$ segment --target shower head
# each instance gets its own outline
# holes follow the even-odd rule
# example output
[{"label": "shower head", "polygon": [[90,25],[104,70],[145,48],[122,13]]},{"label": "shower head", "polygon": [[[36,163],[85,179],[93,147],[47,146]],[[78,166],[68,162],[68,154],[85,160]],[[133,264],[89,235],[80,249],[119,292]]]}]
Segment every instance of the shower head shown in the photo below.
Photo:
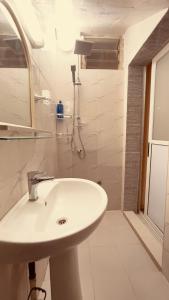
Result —
[{"label": "shower head", "polygon": [[88,57],[91,53],[93,45],[93,42],[86,41],[82,40],[76,40],[74,54],[83,55],[87,55]]}]

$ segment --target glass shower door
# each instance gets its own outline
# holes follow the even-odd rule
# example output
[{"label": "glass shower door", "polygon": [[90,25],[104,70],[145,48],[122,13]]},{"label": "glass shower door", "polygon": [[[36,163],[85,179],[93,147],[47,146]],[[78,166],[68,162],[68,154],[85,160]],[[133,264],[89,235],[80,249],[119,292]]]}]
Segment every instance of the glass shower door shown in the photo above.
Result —
[{"label": "glass shower door", "polygon": [[155,70],[154,68],[155,75],[154,73],[155,78],[154,95],[154,105],[153,118],[152,139],[155,140],[165,141],[169,141],[169,51],[159,59],[156,63]]},{"label": "glass shower door", "polygon": [[163,232],[164,228],[165,210],[167,182],[168,159],[169,124],[169,44],[154,58],[152,65],[151,99],[150,119],[149,134],[149,154],[147,174],[147,199],[146,212],[145,212],[152,222]]}]

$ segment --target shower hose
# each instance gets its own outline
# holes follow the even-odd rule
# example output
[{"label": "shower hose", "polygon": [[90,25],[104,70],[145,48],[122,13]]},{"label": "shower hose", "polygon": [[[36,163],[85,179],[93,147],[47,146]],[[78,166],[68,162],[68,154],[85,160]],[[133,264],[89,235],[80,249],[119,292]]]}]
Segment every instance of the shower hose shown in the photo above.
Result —
[{"label": "shower hose", "polygon": [[[79,114],[77,118],[76,115],[76,95],[75,86],[74,84],[73,97],[73,122],[72,127],[71,144],[71,148],[72,152],[76,152],[80,159],[85,159],[86,155],[86,151],[83,143],[80,131],[80,119]],[[77,133],[78,139],[80,143],[80,150],[77,150],[77,145],[75,129],[76,125],[76,120],[77,122]],[[79,101],[79,96],[80,98],[79,91],[79,86],[78,89],[78,103]]]}]

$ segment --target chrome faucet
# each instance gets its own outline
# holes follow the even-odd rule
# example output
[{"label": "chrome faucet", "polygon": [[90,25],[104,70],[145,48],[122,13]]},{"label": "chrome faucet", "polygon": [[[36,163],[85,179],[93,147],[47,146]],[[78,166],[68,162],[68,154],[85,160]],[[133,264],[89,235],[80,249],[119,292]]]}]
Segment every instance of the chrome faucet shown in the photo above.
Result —
[{"label": "chrome faucet", "polygon": [[38,171],[32,171],[27,173],[28,179],[28,183],[29,199],[31,201],[36,201],[38,199],[37,188],[38,183],[43,182],[41,181],[51,180],[55,178],[52,176],[46,176],[45,173]]}]

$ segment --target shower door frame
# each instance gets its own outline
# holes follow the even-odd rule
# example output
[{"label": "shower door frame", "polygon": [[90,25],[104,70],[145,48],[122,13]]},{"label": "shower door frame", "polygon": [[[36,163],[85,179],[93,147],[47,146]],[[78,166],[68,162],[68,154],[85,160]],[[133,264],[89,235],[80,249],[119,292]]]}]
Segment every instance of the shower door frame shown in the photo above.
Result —
[{"label": "shower door frame", "polygon": [[169,53],[169,43],[153,58],[152,62],[151,73],[151,78],[150,97],[150,101],[149,122],[148,143],[147,165],[146,177],[145,192],[144,212],[143,214],[144,218],[149,224],[156,232],[160,238],[163,238],[163,234],[164,234],[159,228],[151,219],[148,215],[149,199],[150,176],[151,168],[151,160],[152,144],[160,145],[164,145],[168,146],[169,142],[168,141],[154,140],[153,137],[153,124],[154,120],[155,92],[155,88],[156,68],[157,63],[168,51]]}]

